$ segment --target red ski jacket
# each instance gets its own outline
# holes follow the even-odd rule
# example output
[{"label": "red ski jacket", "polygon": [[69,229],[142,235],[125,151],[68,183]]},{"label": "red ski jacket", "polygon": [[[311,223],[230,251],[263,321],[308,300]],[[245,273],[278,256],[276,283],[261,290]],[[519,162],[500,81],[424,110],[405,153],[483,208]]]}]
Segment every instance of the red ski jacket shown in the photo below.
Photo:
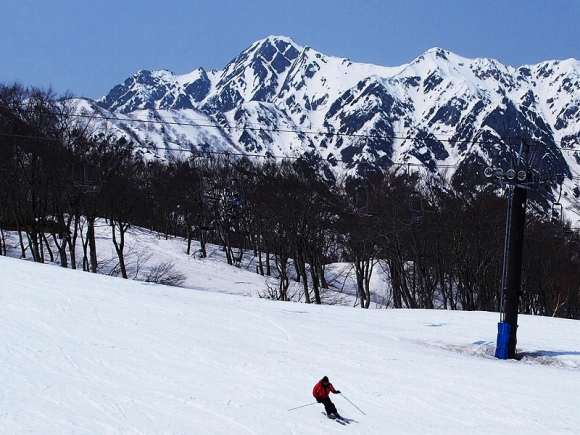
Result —
[{"label": "red ski jacket", "polygon": [[329,397],[329,393],[331,392],[336,394],[336,391],[331,383],[330,383],[325,387],[322,383],[322,381],[320,381],[314,386],[313,391],[313,395],[316,400],[323,400],[328,398]]}]

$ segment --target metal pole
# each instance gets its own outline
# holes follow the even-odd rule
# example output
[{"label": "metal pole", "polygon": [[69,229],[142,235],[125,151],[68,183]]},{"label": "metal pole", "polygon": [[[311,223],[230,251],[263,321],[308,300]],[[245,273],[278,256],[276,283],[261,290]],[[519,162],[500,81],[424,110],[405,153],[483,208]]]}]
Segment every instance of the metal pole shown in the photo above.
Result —
[{"label": "metal pole", "polygon": [[[508,202],[508,213],[506,227],[506,244],[504,248],[504,261],[502,273],[502,285],[501,320],[498,326],[498,341],[496,351],[496,357],[503,359],[516,359],[518,316],[518,310],[521,285],[523,243],[526,213],[527,189],[522,185],[515,184]],[[518,158],[522,159],[522,152],[525,153],[523,164],[528,152],[527,144],[522,142]]]},{"label": "metal pole", "polygon": [[509,242],[511,230],[511,220],[510,218],[512,209],[513,191],[513,186],[508,186],[508,204],[506,216],[506,223],[505,232],[504,247],[501,282],[500,311],[500,321],[503,322],[504,320],[504,315],[503,311],[506,292],[506,285],[508,268],[509,246]]},{"label": "metal pole", "polygon": [[517,331],[519,298],[521,287],[521,280],[524,230],[525,224],[525,213],[527,197],[527,190],[523,188],[516,186],[513,193],[510,220],[510,228],[508,253],[509,253],[507,265],[508,267],[506,279],[506,289],[503,321],[511,326],[508,350],[508,358],[512,359],[516,358]]},{"label": "metal pole", "polygon": [[306,407],[314,405],[318,403],[319,402],[314,402],[310,403],[296,407],[287,410],[290,411],[291,411]]},{"label": "metal pole", "polygon": [[[506,221],[506,231],[504,245],[504,254],[501,281],[500,321],[498,328],[497,344],[495,356],[501,359],[516,359],[516,354],[518,319],[518,309],[522,279],[522,260],[524,241],[524,231],[526,220],[526,206],[528,195],[527,186],[517,183],[509,190],[508,205]],[[520,150],[518,154],[519,166],[525,168],[527,165],[528,145],[524,140],[520,145]],[[523,183],[527,177],[521,179],[518,175],[518,181]]]},{"label": "metal pole", "polygon": [[361,409],[350,400],[342,393],[341,392],[341,396],[346,400],[362,414],[363,415],[367,415]]}]

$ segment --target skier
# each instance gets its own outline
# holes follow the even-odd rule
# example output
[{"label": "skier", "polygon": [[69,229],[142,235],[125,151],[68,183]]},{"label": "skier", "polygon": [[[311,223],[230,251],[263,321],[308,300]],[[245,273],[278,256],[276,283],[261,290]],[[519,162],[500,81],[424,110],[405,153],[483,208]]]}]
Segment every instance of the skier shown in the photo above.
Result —
[{"label": "skier", "polygon": [[313,395],[317,402],[323,404],[328,418],[343,418],[338,414],[335,404],[330,400],[329,393],[331,392],[335,394],[340,394],[340,391],[335,389],[332,384],[326,375],[313,387]]}]

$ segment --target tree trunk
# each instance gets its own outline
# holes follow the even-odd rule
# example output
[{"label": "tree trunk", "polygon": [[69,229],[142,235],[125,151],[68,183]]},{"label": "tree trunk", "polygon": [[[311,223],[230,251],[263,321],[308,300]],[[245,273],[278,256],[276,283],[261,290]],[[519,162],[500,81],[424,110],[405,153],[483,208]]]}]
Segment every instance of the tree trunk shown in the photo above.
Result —
[{"label": "tree trunk", "polygon": [[191,255],[192,234],[192,231],[190,226],[188,226],[187,229],[187,248],[186,253],[188,256]]},{"label": "tree trunk", "polygon": [[74,228],[72,238],[68,236],[67,240],[72,269],[77,269],[76,256],[76,242],[78,238],[78,231],[80,219],[80,215],[74,215]]},{"label": "tree trunk", "polygon": [[279,256],[276,256],[276,266],[278,271],[279,277],[279,300],[284,301],[288,301],[288,293],[289,283],[288,272],[287,268],[288,258]]},{"label": "tree trunk", "polygon": [[88,249],[88,237],[83,237],[81,232],[82,247],[83,251],[83,258],[82,262],[83,266],[83,271],[89,271]]},{"label": "tree trunk", "polygon": [[64,240],[59,244],[56,234],[52,234],[55,245],[57,248],[59,254],[60,260],[60,266],[64,268],[68,268],[68,260],[66,252],[67,244],[66,246],[66,241]]},{"label": "tree trunk", "polygon": [[89,251],[90,273],[97,273],[97,257],[95,235],[95,217],[87,217],[87,239],[89,247]]},{"label": "tree trunk", "polygon": [[244,253],[244,249],[241,247],[239,247],[238,250],[238,254],[236,258],[235,259],[235,266],[240,267],[241,265]]},{"label": "tree trunk", "polygon": [[22,231],[18,229],[19,243],[21,251],[21,257],[19,257],[23,259],[26,258],[26,249],[24,245],[22,234]]},{"label": "tree trunk", "polygon": [[264,276],[264,270],[262,258],[262,254],[261,250],[258,250],[258,263],[257,270],[260,275]]},{"label": "tree trunk", "polygon": [[41,244],[42,246],[43,241],[46,246],[47,251],[49,255],[50,262],[53,263],[54,261],[54,255],[51,248],[50,247],[49,242],[45,234],[43,233],[41,233]]},{"label": "tree trunk", "polygon": [[319,275],[321,280],[321,284],[322,288],[327,289],[329,289],[329,285],[326,279],[325,274],[325,266],[324,266],[319,263],[318,265],[319,271]]},{"label": "tree trunk", "polygon": [[360,307],[364,309],[366,304],[366,294],[364,290],[363,275],[363,264],[362,266],[363,261],[358,259],[354,261],[355,270],[355,274],[357,285],[357,290],[358,296],[360,300]]},{"label": "tree trunk", "polygon": [[304,290],[305,300],[306,303],[309,304],[311,303],[311,299],[308,285],[308,281],[305,262],[301,259],[296,261],[299,267],[299,272],[301,276]]},{"label": "tree trunk", "polygon": [[319,284],[319,278],[317,274],[316,268],[311,265],[313,264],[310,264],[310,271],[313,290],[315,302],[315,304],[321,305],[321,300]]},{"label": "tree trunk", "polygon": [[366,300],[364,308],[369,309],[371,300],[370,289],[370,281],[372,276],[374,265],[374,259],[370,259],[366,261],[365,267],[364,284],[365,300]]},{"label": "tree trunk", "polygon": [[399,271],[395,263],[395,260],[391,259],[388,262],[389,271],[392,290],[393,304],[394,308],[403,308],[402,300],[401,279]]},{"label": "tree trunk", "polygon": [[37,233],[31,233],[27,231],[26,233],[29,247],[30,247],[34,263],[35,262],[41,263],[45,262],[44,261],[43,255],[41,258],[41,248],[39,248],[38,240],[38,236]]},{"label": "tree trunk", "polygon": [[119,266],[122,278],[128,279],[124,256],[125,232],[129,225],[118,221],[119,235],[119,240],[117,240],[116,231],[117,225],[114,220],[111,220],[112,236],[113,242],[118,258],[119,262]]},{"label": "tree trunk", "polygon": [[202,230],[200,230],[200,258],[207,258],[206,241],[206,236],[204,231]]},{"label": "tree trunk", "polygon": [[7,255],[6,242],[5,234],[3,229],[0,229],[0,255],[5,256]]},{"label": "tree trunk", "polygon": [[293,262],[294,263],[295,275],[295,281],[299,283],[301,280],[301,276],[297,259],[296,260],[297,256],[295,256],[295,258]]}]

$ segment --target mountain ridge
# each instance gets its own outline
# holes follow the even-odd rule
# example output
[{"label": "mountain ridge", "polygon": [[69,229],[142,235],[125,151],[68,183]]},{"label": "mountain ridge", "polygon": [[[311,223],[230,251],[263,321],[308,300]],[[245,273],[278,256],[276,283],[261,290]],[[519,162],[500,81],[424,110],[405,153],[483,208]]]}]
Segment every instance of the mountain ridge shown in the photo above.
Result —
[{"label": "mountain ridge", "polygon": [[[220,70],[207,70],[201,67],[184,74],[176,74],[166,70],[136,72],[97,101],[87,100],[81,105],[85,112],[103,111],[128,118],[127,122],[117,122],[106,126],[130,137],[136,144],[154,151],[171,142],[186,150],[217,150],[266,155],[286,155],[317,154],[339,170],[355,174],[372,167],[384,168],[397,161],[421,164],[432,172],[439,165],[456,165],[459,173],[481,172],[475,166],[486,164],[508,165],[513,156],[510,143],[514,136],[542,142],[546,149],[538,167],[568,178],[568,191],[575,186],[573,176],[580,173],[580,157],[562,150],[561,146],[576,147],[580,138],[580,61],[573,59],[543,61],[533,65],[510,66],[490,58],[467,58],[440,47],[432,47],[405,64],[391,67],[355,62],[349,59],[327,55],[285,36],[270,36],[252,43]],[[166,121],[175,118],[192,120],[200,118],[220,129],[219,134],[207,131],[207,127],[133,125],[136,117]],[[323,134],[286,133],[281,131],[319,131]],[[263,130],[243,129],[247,125],[258,126]],[[158,150],[159,155],[167,157],[166,151]],[[492,147],[481,142],[497,142]]]}]

